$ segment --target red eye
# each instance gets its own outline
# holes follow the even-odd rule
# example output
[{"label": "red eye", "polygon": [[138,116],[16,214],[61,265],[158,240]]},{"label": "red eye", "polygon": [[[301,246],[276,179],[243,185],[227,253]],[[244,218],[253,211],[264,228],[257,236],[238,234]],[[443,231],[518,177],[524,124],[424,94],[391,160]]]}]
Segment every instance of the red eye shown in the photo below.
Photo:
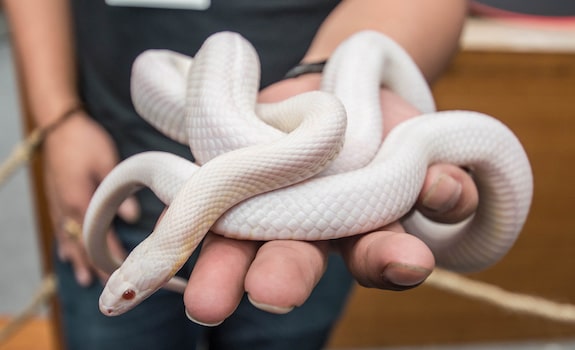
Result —
[{"label": "red eye", "polygon": [[122,297],[125,300],[131,300],[136,296],[136,292],[130,289],[127,289],[127,290],[123,292]]}]

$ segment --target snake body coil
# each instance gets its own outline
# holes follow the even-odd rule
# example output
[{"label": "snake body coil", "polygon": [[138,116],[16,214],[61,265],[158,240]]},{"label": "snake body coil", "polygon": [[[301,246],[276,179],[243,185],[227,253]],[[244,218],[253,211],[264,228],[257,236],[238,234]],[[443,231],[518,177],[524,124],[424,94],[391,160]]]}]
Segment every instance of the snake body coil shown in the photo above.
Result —
[{"label": "snake body coil", "polygon": [[[95,264],[112,274],[100,299],[100,309],[107,315],[121,314],[163,286],[180,291],[184,284],[172,278],[209,230],[232,238],[262,240],[284,239],[313,240],[331,239],[367,232],[401,219],[409,229],[431,247],[439,265],[461,271],[484,269],[500,259],[514,243],[526,219],[532,197],[532,176],[528,159],[519,141],[508,128],[493,118],[480,113],[463,111],[434,112],[433,100],[422,76],[407,54],[388,38],[373,32],[362,32],[350,38],[336,50],[325,69],[322,91],[304,94],[275,105],[256,105],[259,76],[257,55],[251,45],[237,34],[219,33],[209,38],[193,60],[168,51],[149,51],[139,57],[134,66],[132,93],[136,108],[143,117],[167,135],[190,146],[201,167],[176,156],[159,152],[141,153],[119,164],[102,183],[94,195],[84,221],[87,249]],[[456,225],[437,225],[410,213],[423,184],[427,168],[433,163],[450,163],[471,168],[478,187],[480,199],[478,210],[471,219]],[[121,266],[107,253],[105,233],[120,203],[130,194],[143,186],[150,187],[169,207],[153,233],[132,252]],[[379,103],[380,84],[388,86],[425,114],[409,120],[393,129],[382,144],[383,126]]]}]

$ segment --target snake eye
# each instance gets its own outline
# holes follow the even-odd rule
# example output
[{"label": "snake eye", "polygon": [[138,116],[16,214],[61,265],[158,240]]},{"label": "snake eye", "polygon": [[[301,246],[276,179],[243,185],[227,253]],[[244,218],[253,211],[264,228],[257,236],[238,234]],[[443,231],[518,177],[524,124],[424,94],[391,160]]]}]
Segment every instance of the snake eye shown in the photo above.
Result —
[{"label": "snake eye", "polygon": [[128,289],[124,291],[122,295],[122,299],[127,300],[131,300],[136,296],[136,292],[135,291],[131,289]]}]

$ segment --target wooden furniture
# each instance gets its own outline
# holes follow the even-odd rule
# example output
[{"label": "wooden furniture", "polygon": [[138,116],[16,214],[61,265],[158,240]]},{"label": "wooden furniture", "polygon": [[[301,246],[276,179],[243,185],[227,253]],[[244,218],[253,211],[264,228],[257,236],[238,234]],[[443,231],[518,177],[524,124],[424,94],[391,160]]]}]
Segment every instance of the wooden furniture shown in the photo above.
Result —
[{"label": "wooden furniture", "polygon": [[[55,336],[50,320],[42,318],[38,318],[30,321],[16,334],[6,342],[0,345],[0,349],[5,350],[28,350],[32,349],[37,350],[58,350],[62,348],[58,347],[57,348]],[[0,317],[0,328],[4,327],[8,322],[8,319]]]},{"label": "wooden furniture", "polygon": [[[471,21],[463,38],[463,50],[459,53],[445,76],[435,85],[434,90],[439,109],[466,109],[480,111],[497,117],[512,128],[524,144],[532,163],[535,181],[534,199],[529,219],[516,245],[502,261],[490,270],[471,276],[513,291],[533,294],[562,302],[575,303],[575,215],[572,210],[575,199],[575,53],[575,30],[523,29],[518,25]],[[571,338],[575,336],[575,327],[509,313],[495,308],[436,290],[426,285],[411,291],[399,293],[357,288],[331,342],[332,347],[368,347],[402,345],[419,345]]]}]

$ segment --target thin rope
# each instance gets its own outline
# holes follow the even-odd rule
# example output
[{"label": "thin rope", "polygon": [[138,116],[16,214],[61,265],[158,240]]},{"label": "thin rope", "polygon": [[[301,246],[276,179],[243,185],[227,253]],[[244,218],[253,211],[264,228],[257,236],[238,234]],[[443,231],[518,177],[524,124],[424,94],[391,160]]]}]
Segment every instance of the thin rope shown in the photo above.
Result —
[{"label": "thin rope", "polygon": [[34,131],[14,148],[8,157],[0,166],[0,185],[4,184],[14,172],[25,164],[29,162],[35,152],[44,139],[44,133],[39,129],[35,129]]},{"label": "thin rope", "polygon": [[435,288],[489,304],[493,305],[505,310],[538,317],[557,322],[575,324],[575,305],[555,302],[542,297],[507,291],[498,286],[465,277],[459,274],[437,268],[426,280],[426,284]]},{"label": "thin rope", "polygon": [[64,122],[77,112],[84,108],[80,105],[75,105],[70,108],[52,123],[42,128],[35,128],[23,141],[16,145],[5,161],[0,164],[0,186],[4,184],[15,171],[30,161],[32,157],[44,141],[47,135],[60,126]]}]

